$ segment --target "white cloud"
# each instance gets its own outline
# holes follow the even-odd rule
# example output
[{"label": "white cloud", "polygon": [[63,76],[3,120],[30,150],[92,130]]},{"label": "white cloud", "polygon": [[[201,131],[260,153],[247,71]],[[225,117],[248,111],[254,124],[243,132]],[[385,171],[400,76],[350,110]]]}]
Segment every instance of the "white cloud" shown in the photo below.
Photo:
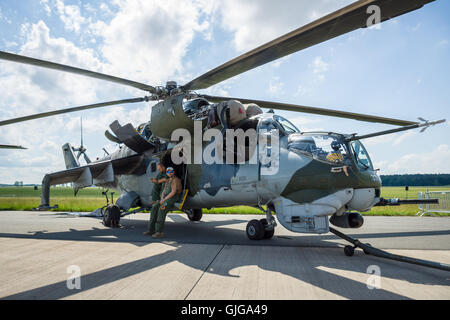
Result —
[{"label": "white cloud", "polygon": [[200,21],[200,15],[205,12],[198,1],[153,1],[124,0],[118,1],[119,11],[109,24],[99,23],[101,28],[92,26],[103,39],[100,49],[104,58],[109,62],[111,67],[109,71],[124,75],[129,75],[138,81],[158,85],[162,85],[173,76],[183,71],[182,60],[186,53],[188,46],[192,41],[196,32],[207,32],[208,25]]},{"label": "white cloud", "polygon": [[389,142],[391,142],[394,138],[394,136],[392,135],[382,135],[384,136],[380,136],[372,138],[366,139],[364,140],[364,144],[368,147],[369,147],[375,146],[381,144],[385,145]]},{"label": "white cloud", "polygon": [[49,5],[49,0],[40,0],[40,4],[44,7],[44,9],[49,17],[51,14],[51,9]]},{"label": "white cloud", "polygon": [[415,136],[418,133],[414,131],[408,131],[402,134],[398,135],[392,144],[393,146],[397,146],[399,145],[406,140],[411,137]]},{"label": "white cloud", "polygon": [[417,153],[408,154],[402,157],[398,160],[394,162],[382,161],[375,163],[378,165],[382,164],[381,169],[381,174],[401,174],[414,173],[429,174],[450,173],[450,164],[448,160],[450,157],[450,146],[446,144],[442,144],[437,147],[431,152]]},{"label": "white cloud", "polygon": [[73,31],[79,33],[81,29],[81,26],[87,22],[86,18],[81,15],[80,8],[75,5],[65,5],[62,0],[56,0],[55,5],[56,3],[56,8],[60,18],[64,24],[66,30]]},{"label": "white cloud", "polygon": [[315,58],[312,64],[313,72],[314,74],[317,78],[317,80],[322,81],[325,79],[325,74],[329,69],[329,64],[324,61],[323,61],[322,57],[319,56]]},{"label": "white cloud", "polygon": [[269,85],[269,93],[274,96],[277,95],[283,94],[284,92],[284,83],[281,81],[279,77],[274,77],[270,80]]}]

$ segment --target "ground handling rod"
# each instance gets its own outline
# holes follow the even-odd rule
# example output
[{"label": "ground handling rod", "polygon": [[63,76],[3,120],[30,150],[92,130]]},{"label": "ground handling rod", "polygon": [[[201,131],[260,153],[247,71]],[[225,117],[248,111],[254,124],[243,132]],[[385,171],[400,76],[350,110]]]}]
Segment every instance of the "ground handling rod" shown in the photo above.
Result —
[{"label": "ground handling rod", "polygon": [[387,252],[373,247],[367,244],[361,243],[360,241],[342,233],[330,227],[330,232],[343,239],[353,244],[355,248],[359,248],[363,249],[364,253],[372,255],[378,257],[398,261],[413,264],[419,265],[432,268],[446,271],[450,271],[450,265],[441,263],[424,260],[417,259],[393,254]]}]

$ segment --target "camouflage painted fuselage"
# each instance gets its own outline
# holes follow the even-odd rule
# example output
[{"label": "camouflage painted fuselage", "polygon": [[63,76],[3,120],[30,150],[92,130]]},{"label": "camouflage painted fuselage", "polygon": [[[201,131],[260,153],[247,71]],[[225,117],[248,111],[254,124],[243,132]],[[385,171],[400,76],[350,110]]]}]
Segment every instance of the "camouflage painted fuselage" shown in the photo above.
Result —
[{"label": "camouflage painted fuselage", "polygon": [[[185,188],[190,191],[184,209],[199,208],[226,207],[238,205],[259,206],[270,204],[275,206],[278,219],[285,227],[292,231],[317,233],[328,232],[328,220],[322,219],[334,214],[341,214],[349,210],[367,211],[378,202],[381,180],[371,167],[362,167],[350,150],[350,146],[346,145],[347,155],[346,170],[342,170],[343,164],[332,163],[309,154],[297,152],[291,148],[290,142],[292,135],[280,135],[279,152],[279,169],[275,175],[262,175],[260,164],[245,164],[186,165]],[[150,206],[153,185],[150,179],[156,176],[155,165],[161,159],[148,157],[141,164],[147,168],[139,175],[123,175],[118,177],[117,186],[121,192],[133,191],[139,194],[143,206]],[[261,115],[261,121],[275,121],[272,114]],[[344,135],[332,134],[334,138],[346,144]],[[329,133],[320,133],[316,135],[329,136]],[[301,217],[309,219],[307,224]]]}]

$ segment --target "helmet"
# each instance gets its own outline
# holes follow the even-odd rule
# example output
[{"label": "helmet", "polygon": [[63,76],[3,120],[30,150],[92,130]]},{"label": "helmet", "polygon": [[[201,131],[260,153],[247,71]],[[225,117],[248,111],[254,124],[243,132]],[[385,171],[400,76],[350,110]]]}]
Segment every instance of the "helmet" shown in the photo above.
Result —
[{"label": "helmet", "polygon": [[341,147],[341,144],[337,141],[333,141],[331,145],[332,149],[336,151],[339,151]]}]

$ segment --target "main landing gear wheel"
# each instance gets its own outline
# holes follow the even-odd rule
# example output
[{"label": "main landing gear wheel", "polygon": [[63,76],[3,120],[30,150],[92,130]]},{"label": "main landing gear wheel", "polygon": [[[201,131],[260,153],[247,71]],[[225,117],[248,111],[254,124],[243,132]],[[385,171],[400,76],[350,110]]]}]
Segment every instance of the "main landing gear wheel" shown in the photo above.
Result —
[{"label": "main landing gear wheel", "polygon": [[106,227],[113,228],[119,228],[120,226],[120,222],[121,214],[120,209],[118,206],[114,205],[109,205],[105,210],[103,214],[103,222]]},{"label": "main landing gear wheel", "polygon": [[185,211],[190,221],[195,222],[197,222],[201,220],[202,218],[202,209],[189,209]]}]

